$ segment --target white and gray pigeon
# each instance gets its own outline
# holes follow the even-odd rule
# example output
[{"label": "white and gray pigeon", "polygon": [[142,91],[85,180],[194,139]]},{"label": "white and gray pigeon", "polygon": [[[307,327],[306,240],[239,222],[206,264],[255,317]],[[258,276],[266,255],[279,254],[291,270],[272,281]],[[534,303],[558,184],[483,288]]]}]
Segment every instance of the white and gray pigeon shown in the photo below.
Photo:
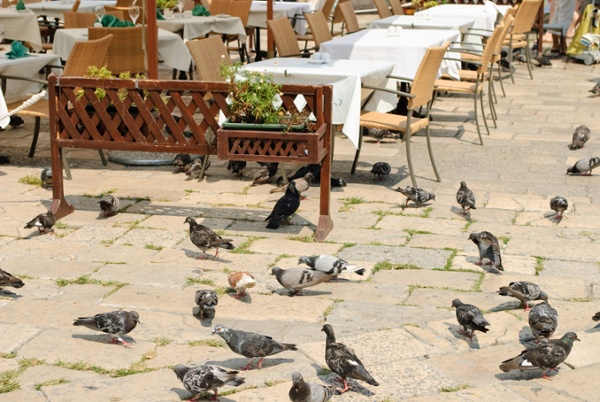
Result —
[{"label": "white and gray pigeon", "polygon": [[531,308],[528,319],[530,328],[535,338],[535,343],[539,343],[542,337],[548,340],[553,335],[557,328],[558,322],[558,316],[557,311],[546,302],[543,302]]},{"label": "white and gray pigeon", "polygon": [[218,389],[224,385],[239,386],[245,382],[245,378],[236,376],[240,372],[233,370],[227,370],[214,365],[205,365],[194,367],[178,364],[173,369],[179,379],[188,391],[196,396],[190,400],[197,400],[201,393],[213,391],[215,396],[210,400],[218,401]]},{"label": "white and gray pigeon", "polygon": [[600,157],[595,157],[587,158],[587,157],[579,160],[571,167],[567,169],[567,174],[579,174],[590,175],[592,174],[592,170],[600,165]]},{"label": "white and gray pigeon", "polygon": [[73,326],[84,326],[90,329],[110,334],[112,344],[121,342],[125,347],[129,347],[131,344],[123,340],[122,336],[129,333],[136,327],[139,322],[139,314],[135,311],[128,311],[121,310],[110,312],[97,314],[92,317],[80,317],[74,321]]},{"label": "white and gray pigeon", "polygon": [[41,187],[43,188],[47,188],[52,187],[52,172],[51,168],[47,167],[45,167],[41,172],[40,177],[42,184],[41,182]]},{"label": "white and gray pigeon", "polygon": [[110,194],[107,194],[102,197],[100,201],[98,201],[101,211],[101,216],[108,217],[116,215],[119,211],[120,207],[120,201],[117,197]]},{"label": "white and gray pigeon", "polygon": [[315,255],[313,256],[300,256],[298,260],[298,264],[305,264],[313,269],[329,274],[338,275],[344,272],[353,272],[361,276],[365,274],[365,269],[351,264],[344,260],[334,256],[328,255]]},{"label": "white and gray pigeon", "polygon": [[252,368],[254,358],[258,356],[258,368],[261,368],[264,357],[277,354],[287,350],[297,351],[296,345],[277,342],[268,336],[256,333],[232,329],[220,324],[215,326],[212,335],[217,334],[223,338],[231,350],[236,353],[251,359],[249,363],[241,369],[247,370]]},{"label": "white and gray pigeon", "polygon": [[207,319],[212,320],[215,316],[216,311],[216,307],[218,304],[218,297],[217,293],[213,290],[209,289],[204,289],[200,290],[197,290],[195,294],[195,302],[197,306],[193,308],[193,315],[202,319]]},{"label": "white and gray pigeon", "polygon": [[427,202],[431,200],[435,200],[435,194],[429,192],[419,187],[407,186],[405,188],[399,187],[395,190],[400,192],[407,197],[406,201],[405,206],[408,206],[408,201],[412,201],[417,205],[415,206],[420,206]]},{"label": "white and gray pigeon", "polygon": [[498,294],[504,296],[509,296],[514,297],[521,301],[523,307],[527,312],[529,309],[529,302],[535,300],[541,300],[548,301],[548,296],[545,292],[541,290],[540,286],[532,282],[526,281],[516,281],[511,283],[507,286],[503,286],[499,288]]},{"label": "white and gray pigeon", "polygon": [[302,289],[318,285],[319,284],[328,281],[334,277],[334,274],[327,274],[320,271],[302,267],[297,267],[286,269],[285,270],[279,267],[275,266],[272,269],[272,273],[276,278],[277,280],[282,286],[290,291],[290,296],[302,295]]},{"label": "white and gray pigeon", "polygon": [[49,210],[47,213],[43,213],[38,215],[26,224],[25,229],[36,227],[38,230],[38,232],[50,233],[54,231],[52,228],[56,222],[56,218],[53,213]]},{"label": "white and gray pigeon", "polygon": [[463,214],[467,214],[470,209],[476,209],[475,202],[475,196],[473,192],[467,186],[466,181],[461,181],[459,190],[458,190],[456,195],[456,199],[463,211]]},{"label": "white and gray pigeon", "polygon": [[301,373],[299,372],[293,372],[292,375],[293,384],[288,394],[291,402],[325,402],[331,399],[335,392],[335,386],[329,386],[318,384],[305,382]]},{"label": "white and gray pigeon", "polygon": [[584,147],[585,143],[589,140],[591,131],[588,127],[584,125],[580,125],[574,131],[572,139],[571,150],[575,150]]},{"label": "white and gray pigeon", "polygon": [[[486,327],[491,325],[484,317],[480,309],[474,305],[462,303],[459,299],[454,299],[452,302],[452,307],[456,309],[456,315],[458,323],[465,329],[459,329],[460,333],[472,339],[475,330],[486,333],[490,330]],[[470,329],[470,334],[466,331]]]},{"label": "white and gray pigeon", "polygon": [[568,208],[568,202],[566,198],[561,196],[554,196],[550,201],[550,207],[554,212],[555,210],[556,214],[554,219],[559,220],[563,219],[563,215],[564,211]]},{"label": "white and gray pigeon", "polygon": [[504,271],[504,267],[503,267],[498,239],[492,234],[486,231],[480,232],[472,232],[469,237],[469,240],[473,241],[477,245],[480,259],[477,265],[489,265],[500,271]]}]

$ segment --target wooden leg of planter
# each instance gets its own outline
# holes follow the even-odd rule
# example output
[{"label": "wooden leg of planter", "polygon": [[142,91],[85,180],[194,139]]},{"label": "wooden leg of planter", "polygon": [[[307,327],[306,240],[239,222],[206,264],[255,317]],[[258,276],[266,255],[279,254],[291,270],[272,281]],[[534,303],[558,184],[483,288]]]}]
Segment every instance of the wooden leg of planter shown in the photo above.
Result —
[{"label": "wooden leg of planter", "polygon": [[315,234],[315,241],[321,242],[324,241],[327,236],[333,228],[333,222],[330,215],[330,201],[331,179],[331,152],[330,154],[331,146],[331,127],[325,141],[325,146],[328,152],[321,164],[320,187],[320,208],[319,219],[316,233]]},{"label": "wooden leg of planter", "polygon": [[74,211],[74,207],[68,203],[64,197],[63,177],[62,172],[63,168],[62,149],[58,147],[55,143],[51,143],[52,169],[53,173],[52,178],[53,200],[50,208],[53,214],[59,219],[70,214]]}]

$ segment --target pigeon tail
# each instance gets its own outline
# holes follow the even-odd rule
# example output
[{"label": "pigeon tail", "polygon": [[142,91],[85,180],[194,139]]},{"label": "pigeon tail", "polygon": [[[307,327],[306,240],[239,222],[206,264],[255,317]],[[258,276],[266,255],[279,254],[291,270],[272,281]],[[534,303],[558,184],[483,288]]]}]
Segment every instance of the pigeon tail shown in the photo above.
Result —
[{"label": "pigeon tail", "polygon": [[245,383],[245,378],[239,377],[235,377],[226,383],[226,384],[234,386],[238,386],[244,383]]},{"label": "pigeon tail", "polygon": [[600,321],[600,312],[599,312],[595,314],[592,318],[593,321]]},{"label": "pigeon tail", "polygon": [[499,367],[503,372],[508,372],[515,369],[524,370],[536,369],[539,367],[534,366],[529,362],[521,355],[515,357],[502,362]]}]

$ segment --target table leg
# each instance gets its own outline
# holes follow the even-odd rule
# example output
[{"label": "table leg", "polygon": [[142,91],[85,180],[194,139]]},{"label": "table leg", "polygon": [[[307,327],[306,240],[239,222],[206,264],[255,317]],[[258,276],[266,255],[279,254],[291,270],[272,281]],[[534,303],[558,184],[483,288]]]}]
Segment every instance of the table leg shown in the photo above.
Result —
[{"label": "table leg", "polygon": [[256,27],[255,42],[255,61],[261,61],[262,59],[261,49],[260,42],[260,28],[258,27]]}]

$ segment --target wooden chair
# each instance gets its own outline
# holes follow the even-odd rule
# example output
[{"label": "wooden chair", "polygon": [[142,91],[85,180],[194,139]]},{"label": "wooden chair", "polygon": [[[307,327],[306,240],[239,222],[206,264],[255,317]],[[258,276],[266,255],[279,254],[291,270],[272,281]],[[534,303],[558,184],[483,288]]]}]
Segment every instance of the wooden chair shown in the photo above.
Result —
[{"label": "wooden chair", "polygon": [[272,33],[278,55],[281,57],[299,57],[303,56],[307,57],[310,53],[306,50],[301,50],[296,39],[295,33],[290,21],[287,17],[283,17],[273,20],[267,20],[267,27]]},{"label": "wooden chair", "polygon": [[404,7],[403,9],[401,0],[389,0],[393,15],[404,15]]},{"label": "wooden chair", "polygon": [[76,0],[73,4],[72,9],[71,7],[71,12],[77,12],[79,8],[81,2],[80,0]]},{"label": "wooden chair", "polygon": [[514,83],[514,75],[512,69],[512,65],[513,49],[525,49],[525,55],[528,71],[531,79],[533,79],[532,70],[531,53],[531,49],[529,37],[538,12],[542,4],[542,0],[523,0],[520,5],[516,13],[508,39],[505,43],[508,47],[508,54],[507,59],[509,60],[511,81]]},{"label": "wooden chair", "polygon": [[306,13],[305,16],[311,30],[316,49],[318,49],[322,43],[332,40],[332,35],[329,29],[327,22],[323,13]]},{"label": "wooden chair", "polygon": [[[212,0],[210,4],[210,11],[211,15],[228,14],[228,15],[240,18],[243,26],[246,27],[246,32],[249,37],[253,32],[252,28],[248,28],[247,25],[252,0]],[[237,35],[224,35],[223,38],[228,43],[228,49],[238,51],[242,62],[249,59],[249,55],[246,44],[245,42],[241,43]],[[230,41],[237,41],[237,47],[229,46]]]},{"label": "wooden chair", "polygon": [[186,43],[196,67],[198,79],[202,81],[225,81],[220,72],[222,63],[232,64],[231,58],[228,49],[218,36],[209,36],[211,37],[191,40]]},{"label": "wooden chair", "polygon": [[[430,159],[437,181],[441,181],[435,162],[430,138],[429,119],[431,104],[433,100],[434,84],[440,65],[451,42],[446,42],[443,46],[429,48],[422,60],[412,83],[410,93],[376,88],[371,88],[395,93],[409,98],[407,116],[376,112],[361,112],[360,124],[363,130],[371,128],[385,129],[402,132],[405,144],[407,161],[412,184],[416,187],[417,183],[414,173],[410,146],[412,134],[422,129],[426,129],[426,139]],[[363,134],[361,129],[359,144],[352,167],[351,173],[355,172],[362,145],[362,138]],[[415,110],[424,106],[428,107],[424,117],[418,118],[413,116]]]},{"label": "wooden chair", "polygon": [[146,74],[145,56],[142,38],[142,26],[134,27],[109,28],[103,27],[88,27],[88,36],[90,40],[99,39],[108,35],[113,35],[113,39],[110,44],[107,54],[106,61],[107,68],[115,75],[125,72]]},{"label": "wooden chair", "polygon": [[373,0],[374,3],[376,7],[378,14],[381,19],[389,17],[393,15],[387,2],[387,0]]},{"label": "wooden chair", "polygon": [[338,3],[336,8],[340,13],[344,22],[345,29],[347,33],[353,33],[361,30],[358,20],[357,16],[353,7],[352,2],[348,1]]}]

